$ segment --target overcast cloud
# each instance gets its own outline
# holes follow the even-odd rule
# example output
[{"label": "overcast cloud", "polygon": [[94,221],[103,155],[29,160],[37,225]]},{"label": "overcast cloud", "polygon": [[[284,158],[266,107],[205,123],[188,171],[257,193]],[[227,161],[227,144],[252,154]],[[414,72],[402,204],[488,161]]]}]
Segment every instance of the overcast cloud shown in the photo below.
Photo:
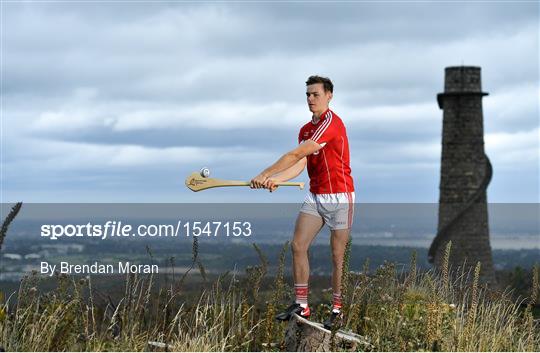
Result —
[{"label": "overcast cloud", "polygon": [[137,3],[46,3],[2,3],[2,99],[2,201],[8,202],[190,202],[225,201],[300,202],[304,192],[284,188],[271,195],[259,190],[215,190],[194,194],[183,186],[184,177],[206,165],[216,178],[249,179],[295,145],[299,127],[311,118],[305,103],[305,78],[314,73],[330,76],[336,85],[331,107],[346,122],[351,148],[352,167],[359,202],[438,202],[442,117],[435,95],[443,90],[444,67],[464,64],[482,67],[482,88],[491,94],[483,99],[486,152],[494,165],[494,177],[488,191],[489,202],[539,202],[539,123],[538,116],[539,4],[534,2],[354,3]]}]

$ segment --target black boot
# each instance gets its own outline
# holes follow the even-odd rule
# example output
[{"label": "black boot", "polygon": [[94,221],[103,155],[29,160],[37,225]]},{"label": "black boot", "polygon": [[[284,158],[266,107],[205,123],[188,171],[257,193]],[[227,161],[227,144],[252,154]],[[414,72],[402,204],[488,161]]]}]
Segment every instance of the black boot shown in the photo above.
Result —
[{"label": "black boot", "polygon": [[332,310],[329,317],[325,320],[323,324],[325,329],[332,330],[337,324],[338,328],[340,324],[339,322],[341,318],[341,311],[335,312],[337,311]]},{"label": "black boot", "polygon": [[310,311],[309,306],[305,308],[303,308],[300,304],[296,303],[293,303],[284,311],[280,313],[275,316],[275,319],[281,321],[289,321],[293,314],[297,314],[302,317],[307,319],[310,315]]}]

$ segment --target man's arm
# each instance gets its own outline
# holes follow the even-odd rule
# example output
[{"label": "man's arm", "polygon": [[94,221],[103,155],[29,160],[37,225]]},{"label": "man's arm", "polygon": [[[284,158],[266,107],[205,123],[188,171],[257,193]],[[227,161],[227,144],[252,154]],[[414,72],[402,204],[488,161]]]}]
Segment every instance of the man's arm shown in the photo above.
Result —
[{"label": "man's arm", "polygon": [[286,153],[282,156],[273,164],[251,180],[251,188],[265,188],[265,183],[270,177],[291,167],[297,163],[303,158],[321,149],[323,147],[310,139],[302,143],[296,148]]},{"label": "man's arm", "polygon": [[273,180],[275,182],[283,182],[288,181],[296,177],[302,173],[307,163],[307,159],[308,158],[304,157],[297,162],[297,163],[285,170],[270,177],[269,179]]},{"label": "man's arm", "polygon": [[299,161],[291,167],[271,177],[265,182],[264,186],[271,192],[275,191],[278,187],[275,183],[284,182],[290,180],[296,177],[302,173],[307,163],[307,157],[304,157]]}]

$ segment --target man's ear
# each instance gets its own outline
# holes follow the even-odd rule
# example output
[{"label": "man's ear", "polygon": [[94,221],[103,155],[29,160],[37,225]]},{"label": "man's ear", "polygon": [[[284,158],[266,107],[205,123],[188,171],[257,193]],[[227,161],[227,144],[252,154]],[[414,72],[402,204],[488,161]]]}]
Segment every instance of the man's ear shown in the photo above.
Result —
[{"label": "man's ear", "polygon": [[331,99],[332,101],[333,95],[333,93],[331,92],[329,92],[329,98],[328,96],[330,102]]}]

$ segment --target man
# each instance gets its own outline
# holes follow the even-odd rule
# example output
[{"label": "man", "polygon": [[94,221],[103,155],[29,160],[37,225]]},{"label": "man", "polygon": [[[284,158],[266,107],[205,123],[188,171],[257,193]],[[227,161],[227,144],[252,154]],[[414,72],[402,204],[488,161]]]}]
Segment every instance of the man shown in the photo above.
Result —
[{"label": "man", "polygon": [[341,292],[342,267],[346,245],[348,241],[353,218],[354,198],[354,188],[349,159],[349,149],[345,126],[342,121],[328,106],[333,96],[333,85],[330,79],[318,76],[310,76],[306,83],[306,93],[308,106],[313,115],[311,120],[301,128],[298,139],[299,146],[283,155],[280,159],[251,180],[251,188],[268,188],[272,193],[277,187],[275,183],[292,179],[299,175],[307,165],[310,182],[310,190],[300,210],[296,223],[292,243],[293,265],[293,274],[296,300],[286,311],[275,316],[279,320],[288,320],[295,313],[306,318],[310,317],[310,309],[308,303],[308,288],[309,272],[308,249],[312,241],[326,223],[331,231],[331,243],[333,266],[332,278],[333,300],[331,314],[324,323],[326,328],[331,329],[341,312],[342,301]]}]

